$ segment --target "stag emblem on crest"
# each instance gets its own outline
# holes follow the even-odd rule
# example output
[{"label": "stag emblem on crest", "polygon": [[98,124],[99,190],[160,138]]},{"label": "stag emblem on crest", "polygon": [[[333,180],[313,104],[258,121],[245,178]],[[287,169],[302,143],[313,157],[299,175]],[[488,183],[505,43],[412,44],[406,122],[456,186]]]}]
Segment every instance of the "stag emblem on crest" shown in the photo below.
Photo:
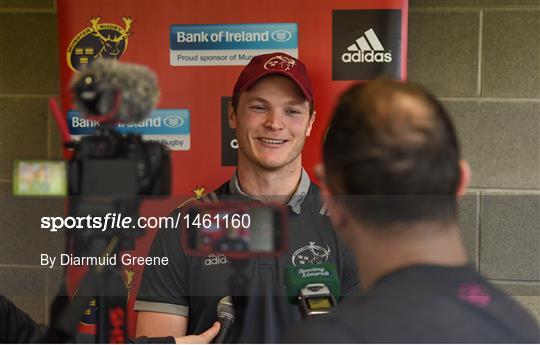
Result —
[{"label": "stag emblem on crest", "polygon": [[129,17],[122,17],[123,26],[112,23],[101,23],[101,17],[94,17],[89,20],[90,25],[78,33],[72,40],[68,47],[66,56],[69,67],[75,71],[80,71],[82,67],[90,63],[95,59],[104,58],[110,58],[119,59],[127,48],[128,38],[132,33],[133,19]]}]

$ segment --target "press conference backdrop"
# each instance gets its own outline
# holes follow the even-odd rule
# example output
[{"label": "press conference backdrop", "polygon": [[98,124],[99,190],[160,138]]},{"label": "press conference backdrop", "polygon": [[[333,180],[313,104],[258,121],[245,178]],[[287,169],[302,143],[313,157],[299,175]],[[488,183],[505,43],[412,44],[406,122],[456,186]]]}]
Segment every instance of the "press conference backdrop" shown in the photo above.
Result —
[{"label": "press conference backdrop", "polygon": [[[382,73],[401,80],[406,77],[407,25],[407,0],[377,1],[343,1],[323,2],[315,6],[305,1],[248,3],[243,1],[68,1],[58,0],[58,15],[62,105],[72,135],[89,134],[93,125],[81,119],[78,113],[74,112],[68,87],[70,78],[95,58],[104,57],[148,65],[157,72],[162,94],[159,108],[150,118],[135,129],[147,139],[165,143],[173,152],[175,181],[173,189],[175,193],[188,193],[197,185],[212,187],[230,176],[236,163],[236,148],[231,129],[224,122],[223,100],[227,101],[239,73],[254,55],[280,51],[300,58],[308,67],[315,88],[315,103],[318,115],[313,137],[309,139],[304,152],[305,164],[309,172],[319,158],[319,144],[336,95],[353,81],[370,79]],[[193,168],[197,168],[198,174],[193,174]]]}]

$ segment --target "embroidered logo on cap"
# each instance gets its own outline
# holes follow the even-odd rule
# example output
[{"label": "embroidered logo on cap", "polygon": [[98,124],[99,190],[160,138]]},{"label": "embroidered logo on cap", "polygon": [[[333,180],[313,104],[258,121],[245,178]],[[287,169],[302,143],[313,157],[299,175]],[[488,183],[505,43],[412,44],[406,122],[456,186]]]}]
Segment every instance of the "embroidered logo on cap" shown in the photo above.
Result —
[{"label": "embroidered logo on cap", "polygon": [[296,61],[288,57],[280,55],[277,55],[268,60],[263,67],[267,70],[280,70],[287,71],[291,69],[296,63]]}]

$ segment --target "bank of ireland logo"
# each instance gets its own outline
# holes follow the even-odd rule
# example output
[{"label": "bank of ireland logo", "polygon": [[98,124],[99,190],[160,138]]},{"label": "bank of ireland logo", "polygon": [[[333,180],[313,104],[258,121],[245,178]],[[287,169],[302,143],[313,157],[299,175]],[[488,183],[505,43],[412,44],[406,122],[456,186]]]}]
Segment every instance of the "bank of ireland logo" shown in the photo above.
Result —
[{"label": "bank of ireland logo", "polygon": [[276,30],[272,32],[271,37],[274,41],[279,42],[285,42],[289,41],[292,37],[292,33],[290,31],[281,29],[280,30]]},{"label": "bank of ireland logo", "polygon": [[270,59],[265,63],[264,68],[268,70],[278,70],[287,71],[291,69],[296,64],[295,60],[285,56],[277,55],[279,56],[275,56]]},{"label": "bank of ireland logo", "polygon": [[173,115],[172,115],[165,117],[163,120],[164,125],[170,128],[177,128],[182,126],[184,122],[184,121],[181,117]]},{"label": "bank of ireland logo", "polygon": [[331,253],[331,249],[328,246],[325,248],[315,244],[315,242],[309,242],[309,245],[300,248],[294,252],[291,258],[292,264],[296,267],[301,265],[314,264],[321,264],[326,263],[329,259]]},{"label": "bank of ireland logo", "polygon": [[89,20],[90,25],[82,30],[73,38],[68,47],[66,56],[68,65],[73,71],[79,71],[95,59],[102,58],[110,58],[119,59],[126,49],[128,42],[128,38],[132,33],[133,19],[128,17],[122,17],[123,27],[113,23],[100,23],[101,17],[96,17]]},{"label": "bank of ireland logo", "polygon": [[375,62],[380,63],[387,63],[392,62],[392,52],[386,52],[374,30],[371,27],[369,30],[365,31],[363,35],[357,38],[355,42],[347,47],[347,52],[342,54],[342,61],[346,63],[371,63]]}]

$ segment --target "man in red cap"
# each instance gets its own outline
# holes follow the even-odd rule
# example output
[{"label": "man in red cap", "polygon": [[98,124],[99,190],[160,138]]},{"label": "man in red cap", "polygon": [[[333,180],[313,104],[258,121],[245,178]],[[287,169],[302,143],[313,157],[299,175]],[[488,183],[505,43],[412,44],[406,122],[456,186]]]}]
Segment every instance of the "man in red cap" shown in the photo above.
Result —
[{"label": "man in red cap", "polygon": [[[283,280],[283,271],[288,266],[328,263],[334,264],[341,284],[341,297],[357,293],[358,283],[354,258],[336,235],[326,214],[326,206],[321,202],[319,188],[312,183],[302,166],[301,153],[306,139],[310,134],[315,118],[312,87],[304,63],[282,52],[255,56],[241,73],[236,83],[228,113],[230,127],[235,129],[238,142],[238,168],[231,180],[203,198],[213,201],[232,196],[268,201],[280,202],[288,206],[288,252],[278,259],[257,258],[248,260],[245,271],[248,280],[246,305],[228,333],[225,342],[246,342],[250,343],[277,342],[301,317],[297,307],[288,303]],[[228,281],[234,270],[229,259],[224,256],[196,257],[185,254],[175,231],[158,231],[149,256],[169,256],[170,266],[146,266],[135,308],[138,312],[137,336],[145,336],[198,334],[210,328],[211,334],[217,334],[217,327],[211,325],[217,320],[216,305],[221,298],[230,294]]]}]

